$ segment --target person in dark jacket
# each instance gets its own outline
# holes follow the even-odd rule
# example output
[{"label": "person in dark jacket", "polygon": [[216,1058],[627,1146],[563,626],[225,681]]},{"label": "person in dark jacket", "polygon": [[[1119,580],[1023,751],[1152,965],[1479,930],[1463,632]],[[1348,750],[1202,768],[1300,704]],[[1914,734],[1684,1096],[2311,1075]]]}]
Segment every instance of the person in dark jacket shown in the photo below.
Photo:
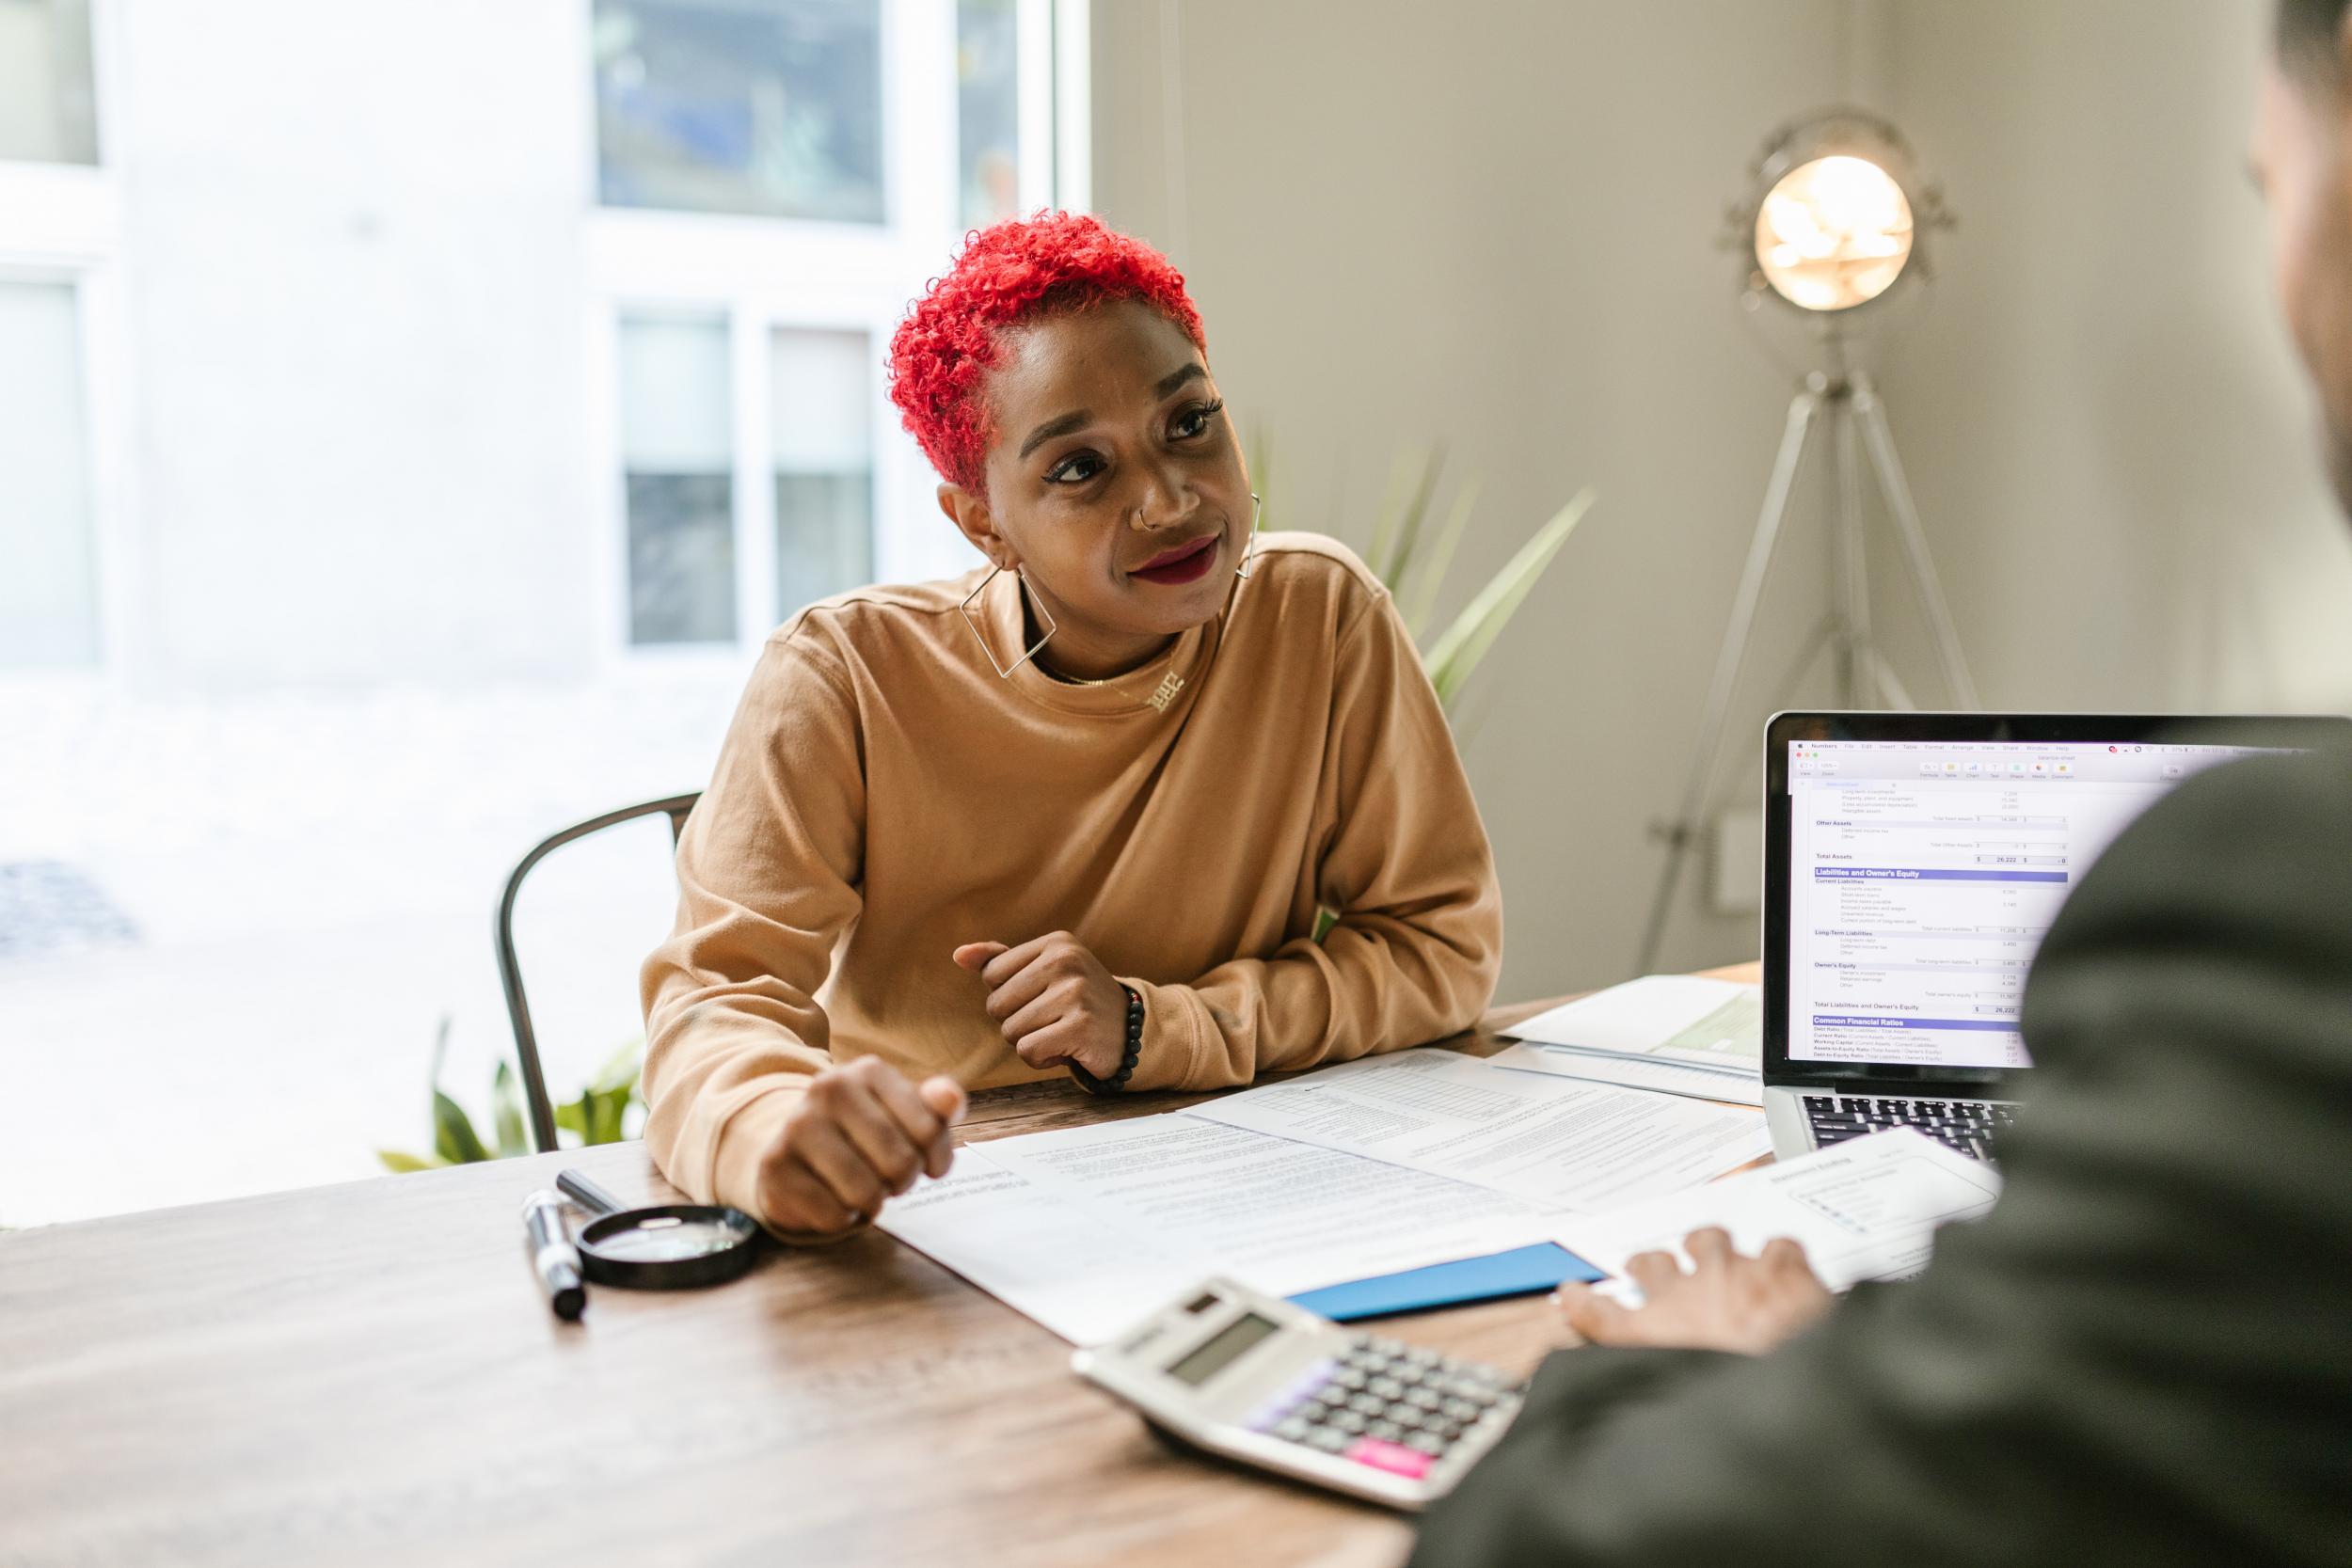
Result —
[{"label": "person in dark jacket", "polygon": [[[1835,1309],[1791,1247],[1743,1257],[1716,1235],[1692,1239],[1691,1272],[1661,1254],[1639,1264],[1647,1305],[1631,1311],[1581,1291],[1563,1292],[1569,1325],[1592,1344],[1550,1356],[1508,1437],[1426,1516],[1413,1561],[1420,1568],[1534,1564],[1810,1565],[2352,1563],[2352,758],[2339,752],[2240,763],[2195,778],[2144,816],[2098,861],[2053,927],[2031,972],[2021,1025],[2036,1065],[2026,1111],[2003,1150],[2004,1196],[1982,1222],[1946,1232],[1932,1264],[1911,1284],[1861,1287]],[[2321,403],[2336,491],[2352,512],[2352,40],[2345,0],[2283,0],[2263,88],[2254,165],[2271,214],[2279,295]]]}]

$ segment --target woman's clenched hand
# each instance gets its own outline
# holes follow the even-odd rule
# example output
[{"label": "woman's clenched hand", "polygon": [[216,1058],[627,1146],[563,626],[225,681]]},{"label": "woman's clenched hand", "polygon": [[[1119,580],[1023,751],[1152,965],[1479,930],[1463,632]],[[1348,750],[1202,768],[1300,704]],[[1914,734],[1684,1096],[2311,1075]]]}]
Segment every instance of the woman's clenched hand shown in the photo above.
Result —
[{"label": "woman's clenched hand", "polygon": [[968,943],[954,950],[956,963],[977,974],[990,987],[984,1006],[1021,1058],[1034,1069],[1074,1063],[1099,1077],[1115,1075],[1124,1056],[1127,999],[1123,986],[1092,953],[1066,931],[1057,931],[1012,947],[993,942]]}]

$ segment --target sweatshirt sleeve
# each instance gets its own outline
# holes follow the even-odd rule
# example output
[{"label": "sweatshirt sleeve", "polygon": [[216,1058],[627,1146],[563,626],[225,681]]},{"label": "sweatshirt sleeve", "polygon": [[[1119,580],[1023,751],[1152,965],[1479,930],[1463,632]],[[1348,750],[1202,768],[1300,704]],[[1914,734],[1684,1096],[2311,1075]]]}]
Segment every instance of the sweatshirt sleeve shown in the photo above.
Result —
[{"label": "sweatshirt sleeve", "polygon": [[696,1200],[728,1203],[755,1214],[756,1164],[814,1073],[830,1064],[828,1019],[814,998],[828,972],[836,940],[859,912],[866,800],[855,702],[821,650],[787,632],[768,643],[732,721],[710,783],[686,824],[675,859],[681,896],[673,934],[647,958],[640,977],[648,1042],[643,1082],[648,1111],[644,1138],[664,1176]]},{"label": "sweatshirt sleeve", "polygon": [[1327,792],[1332,827],[1318,870],[1318,898],[1341,916],[1321,942],[1295,938],[1268,957],[1228,961],[1183,985],[1127,979],[1145,999],[1144,1043],[1134,1085],[1202,1089],[1247,1083],[1263,1071],[1295,1069],[1439,1039],[1472,1025],[1491,1002],[1502,953],[1502,897],[1491,851],[1449,726],[1391,598],[1375,585],[1369,602],[1339,634],[1331,722],[1319,788]]}]

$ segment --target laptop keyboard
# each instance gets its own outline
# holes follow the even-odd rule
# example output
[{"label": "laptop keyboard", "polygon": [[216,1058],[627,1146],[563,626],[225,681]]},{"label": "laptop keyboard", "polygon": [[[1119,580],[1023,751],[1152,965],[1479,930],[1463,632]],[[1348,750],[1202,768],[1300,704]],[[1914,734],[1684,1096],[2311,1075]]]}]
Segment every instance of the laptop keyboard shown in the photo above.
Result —
[{"label": "laptop keyboard", "polygon": [[1912,1128],[1960,1152],[1994,1164],[1998,1136],[2015,1122],[2015,1106],[2011,1103],[1938,1099],[1878,1098],[1806,1094],[1804,1101],[1818,1146],[1826,1148],[1848,1139],[1897,1128]]}]

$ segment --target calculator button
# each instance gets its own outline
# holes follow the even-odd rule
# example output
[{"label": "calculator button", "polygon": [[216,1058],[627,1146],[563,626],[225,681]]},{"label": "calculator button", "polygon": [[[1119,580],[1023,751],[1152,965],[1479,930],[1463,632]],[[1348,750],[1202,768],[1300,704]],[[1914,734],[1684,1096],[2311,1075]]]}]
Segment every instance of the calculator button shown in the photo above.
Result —
[{"label": "calculator button", "polygon": [[1303,1443],[1307,1441],[1312,1429],[1308,1421],[1295,1416],[1281,1421],[1272,1429],[1271,1434],[1279,1439],[1294,1443]]},{"label": "calculator button", "polygon": [[1369,1418],[1384,1415],[1387,1402],[1370,1392],[1354,1395],[1346,1402],[1348,1409]]},{"label": "calculator button", "polygon": [[1300,1396],[1311,1393],[1325,1384],[1337,1367],[1337,1363],[1329,1358],[1324,1358],[1311,1363],[1303,1369],[1292,1379],[1285,1391],[1286,1395]]},{"label": "calculator button", "polygon": [[1443,1400],[1438,1407],[1446,1417],[1455,1421],[1466,1421],[1473,1418],[1478,1415],[1479,1405],[1458,1397]]},{"label": "calculator button", "polygon": [[1401,1441],[1406,1434],[1406,1428],[1385,1418],[1370,1422],[1365,1430],[1367,1434],[1375,1438],[1391,1442]]},{"label": "calculator button", "polygon": [[1421,1432],[1412,1433],[1404,1440],[1406,1446],[1421,1453],[1434,1457],[1441,1452],[1445,1446],[1444,1442],[1434,1433]]},{"label": "calculator button", "polygon": [[1424,1426],[1424,1430],[1433,1432],[1443,1441],[1450,1444],[1460,1436],[1464,1429],[1460,1422],[1452,1418],[1439,1418]]},{"label": "calculator button", "polygon": [[1386,1419],[1401,1428],[1409,1429],[1419,1428],[1424,1424],[1426,1418],[1422,1411],[1410,1404],[1399,1402],[1391,1404],[1387,1411]]},{"label": "calculator button", "polygon": [[1391,1377],[1379,1377],[1370,1380],[1369,1392],[1384,1400],[1396,1400],[1405,1393],[1404,1385]]},{"label": "calculator button", "polygon": [[1406,1351],[1404,1358],[1413,1366],[1424,1368],[1433,1368],[1438,1365],[1442,1359],[1438,1353],[1422,1347],[1416,1347]]},{"label": "calculator button", "polygon": [[1329,1384],[1349,1391],[1362,1391],[1369,1380],[1364,1371],[1353,1367],[1343,1367],[1331,1373]]},{"label": "calculator button", "polygon": [[1346,1450],[1346,1457],[1372,1467],[1417,1480],[1425,1475],[1434,1464],[1433,1456],[1406,1446],[1367,1437],[1358,1441]]},{"label": "calculator button", "polygon": [[1327,1424],[1333,1429],[1353,1435],[1362,1433],[1367,1424],[1365,1417],[1352,1410],[1343,1410],[1334,1413],[1327,1420]]},{"label": "calculator button", "polygon": [[1347,1434],[1327,1427],[1314,1429],[1306,1439],[1307,1445],[1319,1450],[1335,1454],[1345,1453],[1352,1443],[1359,1441]]},{"label": "calculator button", "polygon": [[1405,1402],[1423,1410],[1434,1410],[1441,1407],[1442,1396],[1436,1391],[1426,1387],[1413,1387],[1404,1395]]}]

